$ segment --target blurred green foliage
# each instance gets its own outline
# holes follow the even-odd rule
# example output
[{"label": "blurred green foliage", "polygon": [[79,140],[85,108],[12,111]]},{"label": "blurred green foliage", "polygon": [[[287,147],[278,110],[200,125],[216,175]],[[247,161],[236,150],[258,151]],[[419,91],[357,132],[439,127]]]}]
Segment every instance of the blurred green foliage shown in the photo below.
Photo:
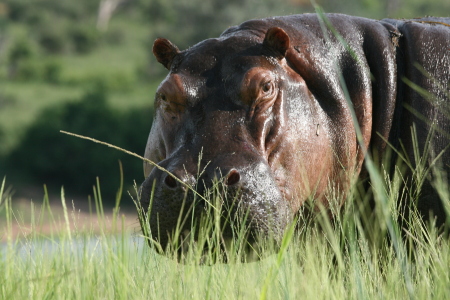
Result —
[{"label": "blurred green foliage", "polygon": [[[139,153],[144,149],[148,132],[151,124],[151,119],[147,112],[151,110],[133,109],[122,112],[108,106],[106,89],[102,83],[98,83],[77,101],[72,101],[44,109],[26,131],[20,143],[10,153],[6,158],[6,168],[14,176],[32,180],[38,179],[42,182],[49,182],[56,186],[64,185],[67,191],[87,194],[92,191],[92,186],[98,176],[106,188],[104,194],[113,200],[115,191],[113,187],[119,187],[119,173],[118,160],[122,160],[125,178],[139,178],[138,174],[142,174],[142,164],[138,159],[97,144],[62,134],[58,131],[63,130],[99,139],[127,149],[134,152]],[[19,170],[19,174],[15,174],[15,170]],[[127,182],[128,186],[133,182]]]},{"label": "blurred green foliage", "polygon": [[66,50],[67,46],[66,36],[62,31],[52,27],[46,26],[41,29],[38,39],[38,43],[47,54],[61,54]]},{"label": "blurred green foliage", "polygon": [[[133,180],[142,181],[142,162],[105,147],[60,134],[61,129],[103,140],[142,154],[151,124],[151,101],[154,90],[167,71],[155,61],[151,53],[152,42],[158,37],[167,37],[182,50],[204,39],[217,36],[227,28],[249,19],[298,13],[315,12],[311,2],[304,0],[121,0],[103,21],[99,22],[99,9],[106,0],[0,0],[0,176],[7,174],[15,186],[46,183],[58,187],[62,185],[83,195],[90,192],[96,176],[100,177],[105,194],[113,194],[118,186],[118,158],[124,163],[125,183],[129,185]],[[373,18],[408,18],[426,15],[450,16],[450,1],[434,0],[316,0],[328,12],[338,12]]]},{"label": "blurred green foliage", "polygon": [[93,50],[97,44],[98,40],[98,32],[93,28],[89,26],[76,26],[69,31],[69,37],[72,42],[74,51],[81,54],[86,54]]}]

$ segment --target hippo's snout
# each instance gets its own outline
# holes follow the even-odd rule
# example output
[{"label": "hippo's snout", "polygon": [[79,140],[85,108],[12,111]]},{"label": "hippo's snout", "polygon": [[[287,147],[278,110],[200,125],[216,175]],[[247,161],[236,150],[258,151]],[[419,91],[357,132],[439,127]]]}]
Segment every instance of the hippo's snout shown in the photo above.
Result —
[{"label": "hippo's snout", "polygon": [[[152,239],[158,242],[165,251],[170,243],[174,241],[174,233],[191,232],[197,236],[202,218],[215,216],[219,216],[222,230],[221,234],[225,239],[235,237],[237,231],[242,231],[242,225],[248,233],[249,240],[253,240],[257,236],[261,235],[274,237],[276,240],[281,238],[287,223],[291,218],[289,210],[283,199],[279,190],[270,174],[269,166],[261,163],[254,167],[229,167],[209,166],[197,175],[197,171],[191,172],[184,166],[179,167],[167,166],[167,172],[155,167],[150,174],[141,185],[140,203],[148,220]],[[217,211],[213,215],[207,212],[211,209]]]},{"label": "hippo's snout", "polygon": [[190,194],[202,195],[207,190],[213,186],[214,181],[228,188],[238,188],[241,183],[241,172],[235,168],[209,168],[203,171],[201,175],[193,175],[197,172],[188,172],[184,165],[180,168],[171,168],[166,170],[157,168],[156,167],[141,185],[141,203],[144,208],[150,203],[151,192],[154,185],[156,192],[167,199],[177,199],[180,201],[186,200]]}]

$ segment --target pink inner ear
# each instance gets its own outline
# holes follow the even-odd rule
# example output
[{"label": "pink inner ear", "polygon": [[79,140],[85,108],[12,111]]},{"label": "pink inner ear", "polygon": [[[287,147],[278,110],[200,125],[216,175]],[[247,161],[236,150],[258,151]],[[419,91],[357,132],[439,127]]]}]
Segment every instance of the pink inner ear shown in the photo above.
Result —
[{"label": "pink inner ear", "polygon": [[265,46],[270,48],[277,53],[277,58],[282,58],[286,55],[286,51],[289,49],[290,43],[289,37],[286,32],[282,29],[278,27],[271,27],[267,32],[263,43]]}]

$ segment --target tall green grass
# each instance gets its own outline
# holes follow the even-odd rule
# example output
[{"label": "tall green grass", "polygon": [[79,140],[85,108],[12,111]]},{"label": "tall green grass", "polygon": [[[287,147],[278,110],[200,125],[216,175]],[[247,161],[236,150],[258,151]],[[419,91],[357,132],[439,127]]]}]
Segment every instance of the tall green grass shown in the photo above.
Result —
[{"label": "tall green grass", "polygon": [[[60,221],[53,218],[46,194],[41,208],[32,206],[31,228],[37,228],[42,221],[44,211],[54,230],[50,236],[41,236],[35,230],[23,239],[13,240],[11,229],[17,214],[11,207],[11,196],[5,193],[5,180],[0,191],[1,209],[6,216],[6,226],[1,235],[8,241],[0,247],[0,299],[9,299],[245,299],[363,299],[368,298],[391,299],[448,299],[450,295],[450,240],[432,227],[427,227],[415,213],[411,214],[410,225],[405,238],[397,236],[398,245],[394,244],[392,238],[386,231],[387,218],[382,211],[374,214],[369,222],[364,216],[357,187],[353,190],[344,209],[332,219],[325,213],[307,214],[302,211],[296,223],[286,233],[278,251],[268,248],[259,249],[263,259],[247,263],[232,257],[239,255],[238,251],[228,253],[230,263],[199,264],[198,253],[206,254],[194,246],[188,250],[183,264],[156,253],[154,246],[148,247],[146,238],[138,232],[131,233],[135,228],[125,228],[119,213],[119,201],[112,218],[113,230],[106,229],[106,219],[101,203],[101,192],[97,186],[94,195],[98,220],[101,225],[100,233],[89,230],[78,230],[85,225],[79,224],[74,212],[66,202],[63,191],[61,197],[65,215]],[[385,176],[384,192],[388,201],[395,201],[399,192],[394,181]],[[388,210],[388,218],[395,221],[398,217],[398,210]],[[214,244],[215,235],[206,235],[199,238]],[[210,261],[218,261],[213,256],[217,254],[209,251]],[[448,187],[441,185],[443,194]]]}]

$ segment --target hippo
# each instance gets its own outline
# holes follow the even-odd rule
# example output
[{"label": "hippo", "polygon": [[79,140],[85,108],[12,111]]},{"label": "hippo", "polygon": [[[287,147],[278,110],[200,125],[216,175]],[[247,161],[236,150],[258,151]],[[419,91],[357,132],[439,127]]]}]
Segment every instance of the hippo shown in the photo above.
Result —
[{"label": "hippo", "polygon": [[[380,165],[387,152],[415,164],[414,151],[428,149],[429,159],[444,172],[450,171],[449,135],[450,35],[450,18],[426,18],[407,20],[375,20],[339,14],[302,14],[247,21],[225,30],[219,37],[207,39],[183,51],[167,39],[157,38],[153,46],[154,57],[170,72],[157,89],[154,102],[155,114],[145,151],[145,158],[155,163],[144,162],[145,179],[140,188],[140,202],[147,216],[152,238],[165,250],[176,227],[183,232],[191,232],[192,220],[200,218],[209,202],[202,196],[217,182],[221,183],[232,218],[245,217],[250,233],[280,239],[298,212],[311,198],[316,207],[329,208],[332,200],[342,205],[356,176],[363,180],[369,176],[364,163],[369,156]],[[427,180],[423,185],[417,206],[424,216],[432,214],[441,225],[446,217],[442,201]],[[401,149],[404,155],[397,155],[389,149]],[[224,229],[223,236],[230,237],[231,231]]]}]

